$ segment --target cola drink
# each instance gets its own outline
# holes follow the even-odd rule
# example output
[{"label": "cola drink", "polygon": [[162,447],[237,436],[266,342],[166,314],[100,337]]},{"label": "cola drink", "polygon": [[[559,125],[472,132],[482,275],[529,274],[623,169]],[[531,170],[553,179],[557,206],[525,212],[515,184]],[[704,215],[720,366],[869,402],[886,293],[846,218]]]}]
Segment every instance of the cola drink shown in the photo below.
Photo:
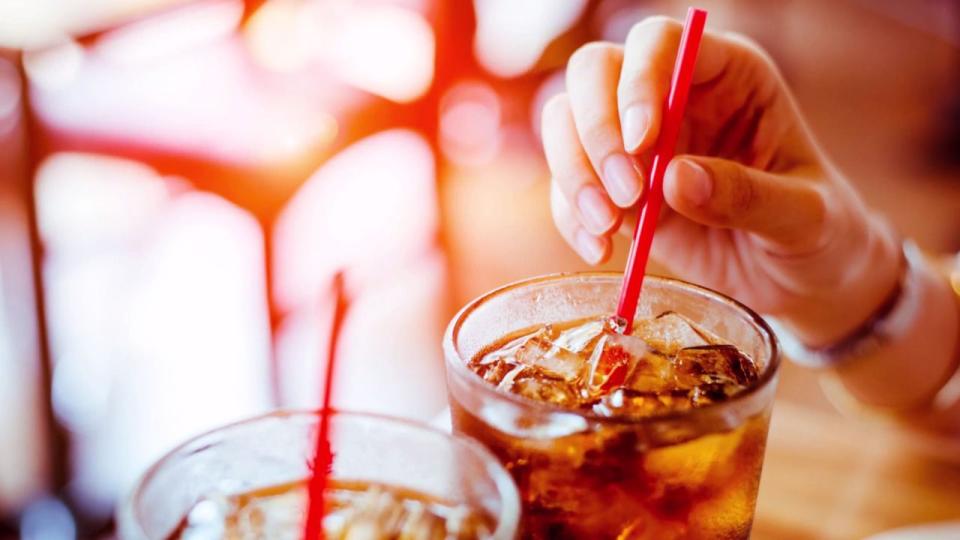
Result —
[{"label": "cola drink", "polygon": [[[368,482],[341,482],[331,482],[327,491],[326,512],[324,519],[324,535],[331,539],[358,539],[476,540],[493,538],[494,519],[489,515],[463,504],[453,504],[436,497],[397,487]],[[300,540],[307,503],[307,482],[292,482],[258,489],[254,491],[228,496],[207,496],[196,503],[168,540],[238,540],[279,539]]]},{"label": "cola drink", "polygon": [[520,490],[523,512],[521,536],[533,539],[589,538],[594,539],[749,538],[779,361],[776,340],[766,324],[748,308],[716,293],[674,280],[647,278],[634,326],[627,332],[608,316],[614,311],[620,282],[619,275],[589,274],[540,278],[501,288],[468,305],[451,323],[444,341],[454,430],[476,438],[492,450],[511,473]]},{"label": "cola drink", "polygon": [[[407,421],[365,414],[336,411],[330,417],[332,463],[324,499],[324,537],[329,539],[516,540],[519,519],[519,497],[511,477],[491,453],[476,442]],[[214,430],[181,445],[149,468],[117,511],[119,540],[301,540],[307,509],[307,489],[318,420],[317,413],[281,411]]]}]

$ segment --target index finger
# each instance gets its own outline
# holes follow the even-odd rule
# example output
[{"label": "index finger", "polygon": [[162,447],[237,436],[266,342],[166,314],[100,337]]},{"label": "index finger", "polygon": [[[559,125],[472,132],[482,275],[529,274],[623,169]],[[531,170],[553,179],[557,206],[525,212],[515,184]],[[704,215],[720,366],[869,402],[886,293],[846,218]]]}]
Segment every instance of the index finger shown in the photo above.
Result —
[{"label": "index finger", "polygon": [[[670,88],[672,74],[682,32],[682,23],[666,17],[651,17],[633,26],[628,35],[624,49],[624,56],[617,93],[624,144],[627,152],[640,153],[649,149],[659,133],[662,119],[663,105]],[[693,85],[711,81],[724,73],[733,56],[734,42],[708,32],[703,36],[693,76]]]}]

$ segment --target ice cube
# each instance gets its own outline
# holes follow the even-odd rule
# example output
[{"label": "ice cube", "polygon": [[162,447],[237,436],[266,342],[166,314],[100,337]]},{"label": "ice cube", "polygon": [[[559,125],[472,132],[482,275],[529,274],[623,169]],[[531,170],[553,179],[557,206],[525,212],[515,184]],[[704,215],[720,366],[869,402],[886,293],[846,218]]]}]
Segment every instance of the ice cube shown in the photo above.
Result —
[{"label": "ice cube", "polygon": [[716,384],[746,386],[756,381],[758,377],[757,369],[752,360],[733,345],[710,345],[706,346],[690,347],[678,351],[675,360],[678,381],[682,381],[693,387],[698,387],[704,384]]},{"label": "ice cube", "polygon": [[400,528],[398,540],[444,540],[447,536],[445,522],[429,511],[425,505],[417,501],[406,501],[406,515]]},{"label": "ice cube", "polygon": [[648,352],[645,342],[638,338],[609,332],[600,337],[594,347],[588,360],[587,385],[584,389],[587,397],[595,397],[603,395],[620,386],[629,378],[636,364],[641,357]]},{"label": "ice cube", "polygon": [[445,528],[451,538],[458,538],[463,534],[467,534],[471,526],[469,509],[462,505],[458,505],[450,508],[445,517]]},{"label": "ice cube", "polygon": [[547,325],[514,339],[496,351],[485,353],[471,363],[470,368],[503,391],[508,391],[534,400],[548,402],[561,407],[591,409],[600,414],[650,415],[670,411],[681,411],[727,399],[757,380],[757,370],[752,361],[732,345],[721,345],[718,337],[696,327],[691,321],[674,312],[666,312],[653,319],[638,321],[630,335],[620,334],[608,318],[577,323],[563,330]]},{"label": "ice cube", "polygon": [[522,365],[516,365],[499,380],[498,387],[499,390],[511,391],[515,380],[518,375],[527,368]]},{"label": "ice cube", "polygon": [[577,392],[573,386],[565,381],[544,376],[537,368],[528,368],[516,377],[511,388],[512,392],[534,400],[551,403],[560,406],[569,407],[579,405],[579,400]]},{"label": "ice cube", "polygon": [[617,345],[636,358],[640,358],[651,352],[649,345],[641,336],[632,335],[626,335],[608,330],[607,336],[610,342]]},{"label": "ice cube", "polygon": [[554,344],[574,353],[578,353],[587,349],[604,333],[606,326],[605,321],[597,319],[562,331],[557,338],[553,340]]},{"label": "ice cube", "polygon": [[[291,531],[299,531],[302,526],[302,521],[307,495],[305,486],[275,486],[231,496],[226,501],[227,507],[226,511],[225,530],[215,538],[236,539],[261,538],[283,538],[290,537]],[[195,537],[184,535],[183,539]]]},{"label": "ice cube", "polygon": [[364,540],[382,537],[386,531],[396,530],[405,517],[404,506],[392,494],[381,489],[373,488],[354,499],[350,514],[344,529],[341,533],[342,537],[349,540]]},{"label": "ice cube", "polygon": [[675,370],[672,361],[664,355],[651,351],[640,358],[635,365],[629,377],[624,383],[624,387],[633,391],[643,393],[664,394],[669,393],[676,389]]},{"label": "ice cube", "polygon": [[212,540],[222,538],[225,532],[227,515],[231,507],[223,495],[212,495],[203,498],[196,503],[187,515],[187,522],[181,538],[185,540]]},{"label": "ice cube", "polygon": [[501,383],[502,380],[508,375],[510,371],[518,367],[508,359],[502,358],[498,358],[485,364],[479,364],[475,367],[475,371],[486,381],[496,385]]},{"label": "ice cube", "polygon": [[567,382],[571,382],[579,378],[584,367],[584,363],[579,355],[560,346],[551,341],[546,333],[541,332],[531,337],[515,352],[514,357],[519,364],[537,368],[547,377],[562,379]]},{"label": "ice cube", "polygon": [[724,401],[730,396],[738,392],[741,387],[716,383],[705,383],[694,388],[689,393],[689,398],[692,403],[697,406],[701,406]]},{"label": "ice cube", "polygon": [[599,402],[592,407],[595,413],[606,416],[649,416],[670,411],[688,410],[691,406],[689,400],[685,396],[672,393],[643,392],[624,388],[617,388],[610,393],[600,398]]},{"label": "ice cube", "polygon": [[653,349],[664,354],[672,355],[683,348],[710,345],[714,340],[706,333],[696,328],[694,324],[683,316],[673,312],[665,312],[655,318],[639,321],[635,325],[633,334],[643,339]]},{"label": "ice cube", "polygon": [[358,519],[351,522],[339,536],[346,540],[376,540],[381,537],[381,531],[376,522],[368,519]]},{"label": "ice cube", "polygon": [[525,345],[527,341],[533,337],[542,337],[549,340],[552,336],[556,337],[559,333],[555,331],[551,325],[546,325],[534,332],[526,333],[493,350],[488,352],[476,363],[479,365],[488,365],[502,359],[511,360],[520,349]]},{"label": "ice cube", "polygon": [[721,485],[727,482],[735,467],[734,455],[739,447],[743,434],[743,430],[735,430],[730,432],[715,433],[698,437],[683,444],[672,445],[661,447],[645,456],[644,465],[645,470],[664,484],[681,484],[694,488],[711,479],[715,485]]}]

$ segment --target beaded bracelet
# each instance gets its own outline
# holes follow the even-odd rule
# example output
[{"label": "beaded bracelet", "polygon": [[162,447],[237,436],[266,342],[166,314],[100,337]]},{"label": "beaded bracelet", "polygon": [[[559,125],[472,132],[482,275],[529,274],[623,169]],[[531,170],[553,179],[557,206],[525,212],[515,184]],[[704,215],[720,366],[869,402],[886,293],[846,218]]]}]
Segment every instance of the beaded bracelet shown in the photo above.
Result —
[{"label": "beaded bracelet", "polygon": [[[925,280],[945,278],[944,274],[932,268],[919,249],[911,242],[904,243],[905,270],[894,292],[866,323],[836,344],[814,349],[805,347],[788,332],[779,334],[786,353],[796,362],[816,368],[834,367],[843,362],[871,354],[879,347],[900,337],[909,329],[922,309],[923,286],[930,286]],[[960,343],[958,343],[945,377],[935,386],[936,390],[914,406],[902,407],[889,407],[867,406],[858,402],[843,389],[843,384],[832,376],[821,378],[821,386],[830,401],[841,410],[875,413],[881,416],[897,415],[908,413],[917,408],[921,409],[927,414],[951,410],[960,404]],[[960,254],[958,254],[951,269],[947,274],[960,311]]]},{"label": "beaded bracelet", "polygon": [[782,326],[774,322],[774,327],[787,355],[797,363],[814,368],[824,368],[834,366],[849,359],[867,356],[891,340],[903,334],[915,318],[920,308],[922,279],[918,274],[918,269],[924,263],[922,253],[912,242],[908,241],[903,244],[903,270],[897,283],[881,304],[866,321],[838,341],[824,346],[816,347],[806,347]]}]

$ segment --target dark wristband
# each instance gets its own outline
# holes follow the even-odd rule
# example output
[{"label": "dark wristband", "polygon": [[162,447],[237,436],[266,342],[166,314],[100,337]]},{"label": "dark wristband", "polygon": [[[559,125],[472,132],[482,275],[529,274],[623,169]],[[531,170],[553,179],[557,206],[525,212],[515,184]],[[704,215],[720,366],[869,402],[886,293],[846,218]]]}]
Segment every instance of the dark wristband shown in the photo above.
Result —
[{"label": "dark wristband", "polygon": [[806,347],[786,332],[780,332],[788,355],[797,362],[812,367],[820,368],[834,366],[843,361],[864,356],[881,347],[888,341],[901,333],[900,329],[909,323],[918,307],[918,287],[915,269],[918,265],[923,264],[922,253],[912,242],[904,242],[900,277],[895,285],[882,302],[864,322],[841,339],[827,345],[816,347]]}]

